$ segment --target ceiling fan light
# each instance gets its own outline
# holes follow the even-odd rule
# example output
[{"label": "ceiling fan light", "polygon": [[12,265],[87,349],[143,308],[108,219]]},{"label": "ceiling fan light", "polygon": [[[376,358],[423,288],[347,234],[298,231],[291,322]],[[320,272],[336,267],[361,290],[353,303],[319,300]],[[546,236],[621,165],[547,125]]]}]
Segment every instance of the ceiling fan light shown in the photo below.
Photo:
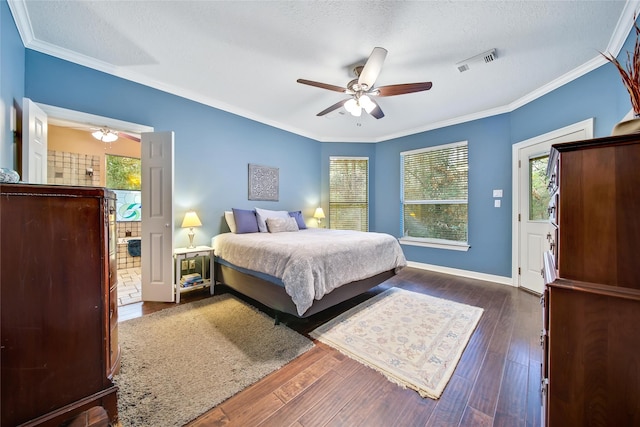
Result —
[{"label": "ceiling fan light", "polygon": [[359,102],[363,109],[364,108],[367,113],[371,113],[376,106],[373,102],[367,95],[364,95],[360,97]]},{"label": "ceiling fan light", "polygon": [[344,107],[348,112],[352,113],[355,109],[359,109],[359,108],[355,99],[354,100],[353,98],[348,100],[344,103]]},{"label": "ceiling fan light", "polygon": [[351,113],[352,115],[357,117],[361,116],[362,110],[360,106],[358,105],[356,108],[351,111]]},{"label": "ceiling fan light", "polygon": [[102,142],[108,143],[116,141],[118,137],[117,133],[108,129],[101,129],[92,133],[92,136],[96,139],[101,141]]},{"label": "ceiling fan light", "polygon": [[115,133],[110,131],[103,137],[102,141],[108,143],[116,141],[118,139],[118,135]]}]

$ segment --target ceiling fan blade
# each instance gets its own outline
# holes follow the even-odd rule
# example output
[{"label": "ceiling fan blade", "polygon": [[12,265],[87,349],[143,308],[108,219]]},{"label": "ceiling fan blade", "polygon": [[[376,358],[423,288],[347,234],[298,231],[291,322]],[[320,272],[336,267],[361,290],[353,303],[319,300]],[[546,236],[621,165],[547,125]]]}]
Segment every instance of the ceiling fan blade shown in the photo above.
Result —
[{"label": "ceiling fan blade", "polygon": [[372,88],[377,78],[380,73],[387,54],[387,50],[380,47],[375,47],[364,66],[357,81],[361,86],[366,85],[367,89]]},{"label": "ceiling fan blade", "polygon": [[375,108],[369,113],[370,115],[377,119],[380,119],[384,117],[385,116],[381,109],[379,105],[374,99],[370,98],[371,101],[374,105],[375,103]]},{"label": "ceiling fan blade", "polygon": [[323,116],[333,111],[338,109],[344,105],[349,99],[345,99],[345,100],[340,101],[333,105],[318,113],[317,116]]},{"label": "ceiling fan blade", "polygon": [[297,79],[297,82],[303,84],[334,91],[343,93],[347,93],[346,89],[343,87],[341,87],[329,84],[303,79]]},{"label": "ceiling fan blade", "polygon": [[377,96],[392,96],[423,91],[429,90],[432,86],[432,82],[422,82],[420,83],[413,83],[392,85],[384,86],[376,88],[373,92],[377,92]]},{"label": "ceiling fan blade", "polygon": [[119,131],[118,134],[119,137],[123,137],[123,138],[138,142],[140,142],[140,138],[137,137],[121,131]]}]

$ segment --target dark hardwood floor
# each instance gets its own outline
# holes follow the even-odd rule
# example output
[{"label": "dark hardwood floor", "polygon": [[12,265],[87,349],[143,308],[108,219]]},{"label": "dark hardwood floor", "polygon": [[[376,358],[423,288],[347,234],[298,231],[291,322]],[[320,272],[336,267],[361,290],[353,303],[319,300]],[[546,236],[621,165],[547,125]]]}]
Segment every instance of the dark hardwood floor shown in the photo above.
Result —
[{"label": "dark hardwood floor", "polygon": [[[513,287],[406,267],[396,276],[368,293],[305,320],[287,317],[281,320],[289,327],[305,335],[316,327],[337,314],[392,286],[481,307],[485,312],[440,400],[423,399],[414,391],[403,389],[389,382],[380,374],[346,357],[318,341],[315,348],[191,422],[189,426],[393,426],[539,426],[541,421],[540,375],[541,349],[539,343],[542,315],[538,296]],[[139,303],[120,307],[118,316],[122,321],[176,305],[169,303]],[[208,291],[183,294],[181,304],[208,296]],[[225,286],[216,286],[216,293],[231,292]],[[269,313],[269,309],[249,300],[257,307]]]}]

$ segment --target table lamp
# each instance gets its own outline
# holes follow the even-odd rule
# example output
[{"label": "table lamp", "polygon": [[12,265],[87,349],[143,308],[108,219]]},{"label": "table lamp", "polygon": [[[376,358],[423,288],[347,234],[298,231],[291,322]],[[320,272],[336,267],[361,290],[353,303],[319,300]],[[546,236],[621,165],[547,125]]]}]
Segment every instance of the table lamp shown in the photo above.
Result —
[{"label": "table lamp", "polygon": [[319,227],[321,226],[321,222],[325,217],[325,215],[322,208],[320,207],[318,207],[315,211],[313,217],[316,218],[318,226]]},{"label": "table lamp", "polygon": [[190,231],[188,232],[189,240],[189,244],[188,249],[195,248],[193,242],[195,234],[193,228],[194,227],[202,226],[201,222],[195,211],[188,211],[185,215],[181,227],[184,228],[190,228]]}]

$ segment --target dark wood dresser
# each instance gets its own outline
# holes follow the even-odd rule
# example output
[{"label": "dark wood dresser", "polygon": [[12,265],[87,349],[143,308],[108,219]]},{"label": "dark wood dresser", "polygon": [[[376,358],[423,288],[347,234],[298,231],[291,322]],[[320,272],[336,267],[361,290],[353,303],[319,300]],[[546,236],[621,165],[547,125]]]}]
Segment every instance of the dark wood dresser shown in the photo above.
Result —
[{"label": "dark wood dresser", "polygon": [[640,426],[640,134],[595,139],[555,145],[551,149],[548,172],[552,194],[549,210],[551,218],[550,247],[544,258],[545,291],[543,297],[543,330],[541,341],[543,347],[542,384],[543,417],[547,426]]},{"label": "dark wood dresser", "polygon": [[102,188],[14,184],[0,184],[0,366],[1,393],[0,422],[1,426],[32,425],[59,426],[85,410],[97,406],[105,408],[111,421],[117,421],[117,388],[111,379],[119,367],[120,354],[117,338],[117,284],[115,230],[115,194]]}]

